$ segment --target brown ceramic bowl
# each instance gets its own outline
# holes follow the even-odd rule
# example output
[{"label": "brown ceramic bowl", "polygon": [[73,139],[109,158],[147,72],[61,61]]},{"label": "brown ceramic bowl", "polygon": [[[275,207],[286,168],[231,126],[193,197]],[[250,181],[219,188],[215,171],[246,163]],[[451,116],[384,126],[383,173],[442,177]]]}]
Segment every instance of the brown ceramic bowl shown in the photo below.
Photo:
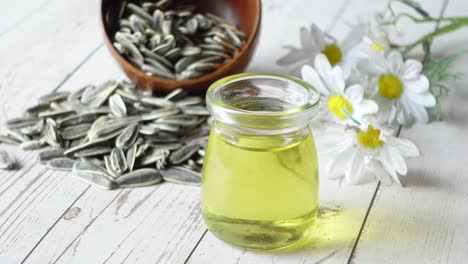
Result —
[{"label": "brown ceramic bowl", "polygon": [[[127,76],[140,87],[146,89],[151,89],[158,92],[169,92],[179,87],[182,87],[190,92],[199,93],[205,92],[209,86],[215,81],[226,76],[242,72],[246,67],[252,57],[256,44],[257,37],[260,25],[261,11],[261,0],[192,0],[188,1],[198,6],[201,13],[210,12],[215,14],[227,20],[234,25],[236,25],[248,36],[248,40],[238,55],[215,71],[195,79],[183,80],[172,80],[149,76],[131,64],[115,50],[112,44],[112,40],[115,33],[118,29],[118,15],[120,7],[125,0],[102,0],[101,7],[101,20],[106,46]],[[138,0],[128,0],[125,2],[141,2]]]}]

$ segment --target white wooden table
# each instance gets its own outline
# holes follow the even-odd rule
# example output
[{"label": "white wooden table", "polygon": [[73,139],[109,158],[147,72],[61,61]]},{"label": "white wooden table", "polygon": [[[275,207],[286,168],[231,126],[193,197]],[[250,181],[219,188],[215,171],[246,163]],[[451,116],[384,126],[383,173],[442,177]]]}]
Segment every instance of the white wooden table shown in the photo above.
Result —
[{"label": "white wooden table", "polygon": [[[444,110],[444,120],[403,129],[401,135],[414,141],[421,148],[422,156],[409,161],[409,174],[402,179],[405,188],[375,184],[359,186],[346,186],[326,179],[326,175],[321,174],[320,199],[320,218],[317,225],[315,242],[308,247],[297,252],[279,255],[259,254],[230,247],[218,240],[206,230],[199,209],[199,188],[175,185],[167,183],[146,188],[104,191],[85,184],[66,173],[53,172],[36,163],[36,152],[20,152],[17,148],[1,146],[14,152],[21,164],[22,170],[12,172],[0,171],[0,263],[185,263],[452,263],[467,263],[468,249],[468,173],[465,167],[468,162],[468,93],[466,77],[454,84]],[[98,21],[99,0],[22,0],[8,1],[4,0],[0,10],[0,122],[18,115],[40,95],[56,90],[76,89],[88,83],[96,83],[113,78],[122,78],[122,74],[104,47]],[[264,0],[262,28],[258,49],[249,71],[286,72],[274,64],[276,59],[285,52],[280,48],[286,44],[299,44],[298,27],[313,22],[341,39],[347,30],[346,24],[383,8],[385,0],[335,0],[331,1],[277,0]],[[465,29],[433,44],[433,50],[441,56],[467,46],[468,30]],[[449,0],[446,15],[468,15],[468,0]],[[424,0],[424,5],[437,15],[443,4],[443,0]],[[427,27],[405,28],[411,37],[422,34]],[[468,73],[466,58],[457,62],[455,69]]]}]

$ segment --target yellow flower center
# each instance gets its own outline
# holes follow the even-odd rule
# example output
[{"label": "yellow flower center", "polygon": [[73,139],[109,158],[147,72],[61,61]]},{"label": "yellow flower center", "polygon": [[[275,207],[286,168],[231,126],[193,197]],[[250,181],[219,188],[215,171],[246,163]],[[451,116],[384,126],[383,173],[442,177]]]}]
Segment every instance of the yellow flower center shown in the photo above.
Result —
[{"label": "yellow flower center", "polygon": [[322,50],[322,52],[327,58],[332,66],[333,66],[338,63],[342,60],[342,53],[340,49],[337,45],[333,44],[329,44],[325,46],[324,50]]},{"label": "yellow flower center", "polygon": [[403,90],[403,85],[401,81],[395,76],[390,74],[384,74],[386,75],[381,75],[378,81],[378,93],[380,96],[392,99],[400,97],[401,94]]},{"label": "yellow flower center", "polygon": [[370,148],[377,148],[381,147],[384,143],[383,141],[379,139],[381,131],[379,129],[375,129],[370,125],[368,125],[368,128],[366,132],[364,131],[360,131],[357,136],[358,143],[365,147]]},{"label": "yellow flower center", "polygon": [[384,50],[384,47],[378,44],[374,43],[371,45],[371,47],[374,51],[378,51],[379,52]]},{"label": "yellow flower center", "polygon": [[350,114],[354,113],[353,112],[353,108],[350,102],[342,96],[338,95],[334,95],[330,96],[327,102],[327,105],[330,112],[340,119],[344,119],[348,116],[342,111],[345,110]]}]

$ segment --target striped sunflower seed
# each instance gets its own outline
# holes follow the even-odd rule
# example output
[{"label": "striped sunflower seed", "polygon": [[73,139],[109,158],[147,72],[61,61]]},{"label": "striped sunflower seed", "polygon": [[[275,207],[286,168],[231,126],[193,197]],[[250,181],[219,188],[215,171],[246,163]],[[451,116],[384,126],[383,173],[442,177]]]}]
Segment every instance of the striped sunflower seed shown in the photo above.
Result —
[{"label": "striped sunflower seed", "polygon": [[162,178],[161,174],[158,170],[154,169],[144,168],[146,169],[141,169],[130,172],[121,176],[121,177],[117,178],[116,183],[119,187],[128,188],[150,186],[161,182]]}]

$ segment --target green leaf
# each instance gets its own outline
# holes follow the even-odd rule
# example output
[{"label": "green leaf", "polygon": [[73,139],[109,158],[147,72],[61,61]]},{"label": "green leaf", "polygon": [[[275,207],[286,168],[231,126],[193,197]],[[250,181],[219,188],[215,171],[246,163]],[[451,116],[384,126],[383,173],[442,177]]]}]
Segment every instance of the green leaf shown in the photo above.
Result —
[{"label": "green leaf", "polygon": [[442,109],[442,102],[444,98],[448,95],[449,91],[449,87],[447,83],[449,81],[457,80],[463,76],[463,73],[451,70],[452,64],[458,59],[465,54],[468,53],[468,49],[437,59],[433,60],[430,59],[424,63],[423,70],[423,74],[425,74],[428,79],[430,83],[430,91],[434,96],[436,100],[436,105],[430,110],[431,114],[438,118],[440,117]]},{"label": "green leaf", "polygon": [[408,6],[412,8],[417,12],[424,17],[430,17],[429,13],[425,10],[423,8],[420,3],[417,2],[412,0],[394,0],[400,2],[407,5]]}]

